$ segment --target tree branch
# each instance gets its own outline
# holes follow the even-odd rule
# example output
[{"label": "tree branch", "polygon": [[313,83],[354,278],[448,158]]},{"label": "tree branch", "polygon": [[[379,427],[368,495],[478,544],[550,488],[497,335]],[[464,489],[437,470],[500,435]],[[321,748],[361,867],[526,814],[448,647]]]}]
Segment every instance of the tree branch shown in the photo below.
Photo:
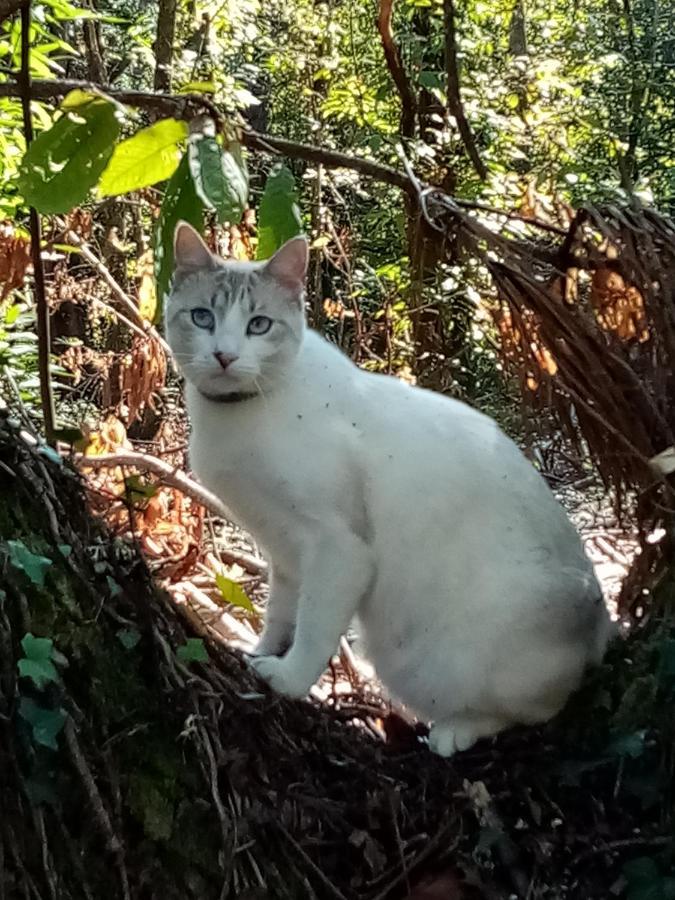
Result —
[{"label": "tree branch", "polygon": [[[39,214],[32,205],[29,212],[37,327],[38,345],[38,363],[41,405],[46,439],[49,444],[54,443],[55,421],[55,413],[51,381],[50,364],[51,349],[49,308],[47,303],[41,247],[41,228]],[[30,70],[30,35],[31,13],[30,0],[21,5],[21,51],[20,92],[22,107],[25,142],[28,148],[33,139],[31,104],[32,89]]]},{"label": "tree branch", "polygon": [[219,518],[227,519],[228,515],[225,508],[216,496],[189,477],[186,473],[174,466],[156,457],[133,450],[121,450],[117,452],[94,456],[76,455],[75,460],[81,467],[94,469],[127,466],[150,472],[158,476],[164,484],[177,489]]},{"label": "tree branch", "polygon": [[481,180],[485,181],[487,177],[487,170],[478,152],[473,133],[466,117],[461,99],[460,84],[456,45],[455,13],[453,0],[443,0],[444,22],[445,59],[447,78],[447,99],[449,111],[456,121],[460,136],[474,168]]},{"label": "tree branch", "polygon": [[415,131],[415,121],[417,106],[416,98],[409,79],[402,62],[399,49],[395,41],[392,26],[393,4],[394,0],[380,0],[379,11],[377,25],[388,69],[398,91],[401,101],[401,113],[400,126],[402,137],[413,138]]},{"label": "tree branch", "polygon": [[[188,119],[199,112],[207,112],[219,122],[223,122],[223,112],[205,95],[187,94],[183,96],[149,92],[114,89],[79,80],[34,80],[31,86],[31,97],[36,100],[49,100],[63,97],[72,90],[101,91],[123,104],[156,111],[164,115]],[[296,142],[244,128],[239,135],[242,145],[250,149],[266,153],[279,154],[317,164],[321,163],[330,168],[344,168],[356,171],[377,181],[397,187],[408,193],[415,192],[406,174],[392,167],[366,159],[311,145]],[[19,85],[15,82],[0,83],[0,96],[20,96]]]},{"label": "tree branch", "polygon": [[[239,136],[241,143],[249,149],[262,153],[277,154],[333,168],[349,169],[380,182],[399,188],[417,201],[419,191],[430,186],[411,179],[405,172],[387,165],[325,148],[293,141],[243,128]],[[164,115],[180,118],[190,118],[200,112],[206,112],[219,122],[223,122],[223,112],[207,97],[195,94],[177,95],[103,88],[99,85],[77,80],[36,80],[31,83],[31,97],[36,100],[49,100],[61,98],[72,90],[101,91],[123,104],[156,111]],[[511,219],[519,220],[538,228],[565,235],[565,230],[546,222],[506,210],[501,210],[476,201],[446,196],[461,210],[474,210]],[[0,96],[19,97],[21,93],[17,82],[8,81],[0,84]]]},{"label": "tree branch", "polygon": [[[218,498],[191,478],[182,470],[156,457],[134,450],[121,450],[117,452],[90,457],[81,454],[75,455],[75,462],[82,468],[103,469],[127,466],[156,475],[164,485],[176,489],[203,507],[218,518],[230,520],[226,509]],[[229,548],[219,550],[220,555],[227,564],[236,564],[252,574],[262,576],[267,573],[267,565],[264,561],[246,553],[236,551]]]}]

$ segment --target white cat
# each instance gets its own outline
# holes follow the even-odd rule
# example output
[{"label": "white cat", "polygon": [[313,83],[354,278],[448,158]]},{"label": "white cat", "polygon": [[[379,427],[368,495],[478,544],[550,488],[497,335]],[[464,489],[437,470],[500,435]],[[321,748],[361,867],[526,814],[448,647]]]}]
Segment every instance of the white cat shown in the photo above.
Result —
[{"label": "white cat", "polygon": [[280,693],[301,698],[321,674],[355,615],[369,656],[390,692],[423,719],[433,721],[429,742],[432,749],[445,757],[515,723],[538,723],[553,716],[577,687],[587,666],[600,660],[612,628],[601,592],[575,531],[540,475],[491,419],[460,402],[358,368],[333,345],[305,328],[303,302],[308,249],[304,237],[288,241],[267,263],[225,262],[212,254],[189,224],[178,224],[175,241],[176,273],[165,313],[167,338],[186,379],[186,399],[192,425],[191,460],[196,475],[224,502],[234,520],[253,534],[271,561],[271,591],[265,626],[252,666]]}]

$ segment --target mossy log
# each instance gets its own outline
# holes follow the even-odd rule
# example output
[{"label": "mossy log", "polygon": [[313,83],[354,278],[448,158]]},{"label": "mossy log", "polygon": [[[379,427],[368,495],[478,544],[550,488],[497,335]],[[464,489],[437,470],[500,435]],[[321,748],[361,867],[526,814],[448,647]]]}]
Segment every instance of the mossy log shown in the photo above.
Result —
[{"label": "mossy log", "polygon": [[[442,877],[447,897],[605,897],[633,855],[655,858],[658,872],[672,832],[659,800],[670,786],[664,744],[653,730],[644,738],[660,696],[646,662],[633,690],[644,722],[626,711],[626,648],[621,648],[565,715],[547,729],[515,731],[448,762],[432,756],[411,730],[386,743],[377,743],[338,711],[281,699],[260,686],[237,654],[212,645],[204,659],[190,659],[187,628],[167,598],[156,588],[134,547],[111,538],[89,514],[78,475],[51,450],[20,434],[18,426],[0,413],[0,899],[139,898],[376,898],[414,896],[420,879]],[[622,708],[628,718],[623,747],[610,744]]]}]

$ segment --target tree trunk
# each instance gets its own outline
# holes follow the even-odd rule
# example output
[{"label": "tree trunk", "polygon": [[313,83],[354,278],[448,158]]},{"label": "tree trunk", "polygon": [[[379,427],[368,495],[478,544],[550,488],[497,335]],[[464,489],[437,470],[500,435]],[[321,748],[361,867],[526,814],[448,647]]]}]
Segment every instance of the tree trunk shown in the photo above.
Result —
[{"label": "tree trunk", "polygon": [[154,78],[154,87],[155,91],[167,93],[171,91],[172,85],[172,69],[174,46],[176,12],[177,4],[176,0],[160,0],[158,11],[157,28],[155,46],[155,56],[156,62]]}]

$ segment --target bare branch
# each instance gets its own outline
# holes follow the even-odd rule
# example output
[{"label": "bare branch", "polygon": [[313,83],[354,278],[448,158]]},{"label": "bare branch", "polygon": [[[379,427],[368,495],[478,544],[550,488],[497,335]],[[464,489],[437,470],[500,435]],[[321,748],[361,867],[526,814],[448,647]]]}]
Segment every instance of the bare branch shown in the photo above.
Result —
[{"label": "bare branch", "polygon": [[216,496],[193,480],[182,470],[158,458],[133,450],[122,450],[114,453],[92,456],[76,455],[75,460],[81,467],[94,469],[127,466],[150,472],[158,476],[165,485],[175,488],[201,505],[217,517],[227,519],[228,515],[225,508]]},{"label": "bare branch", "polygon": [[415,121],[417,106],[415,94],[403,65],[399,49],[395,41],[392,26],[393,4],[395,0],[380,0],[379,11],[377,25],[381,40],[387,67],[398,91],[401,101],[401,112],[400,127],[402,136],[406,138],[413,138],[415,131]]},{"label": "bare branch", "polygon": [[466,117],[461,99],[459,72],[456,45],[455,12],[453,0],[443,0],[445,49],[445,59],[447,78],[447,98],[449,111],[455,119],[463,143],[476,172],[483,181],[487,179],[487,170],[478,152],[473,133]]},{"label": "bare branch", "polygon": [[[196,482],[180,469],[156,457],[135,450],[122,450],[118,452],[89,457],[80,454],[75,457],[75,461],[81,468],[102,469],[126,466],[157,475],[163,484],[176,489],[202,506],[216,517],[228,520],[229,516],[220,499]],[[265,561],[246,553],[228,549],[219,549],[220,557],[228,564],[236,564],[252,574],[262,576],[268,571]]]}]

